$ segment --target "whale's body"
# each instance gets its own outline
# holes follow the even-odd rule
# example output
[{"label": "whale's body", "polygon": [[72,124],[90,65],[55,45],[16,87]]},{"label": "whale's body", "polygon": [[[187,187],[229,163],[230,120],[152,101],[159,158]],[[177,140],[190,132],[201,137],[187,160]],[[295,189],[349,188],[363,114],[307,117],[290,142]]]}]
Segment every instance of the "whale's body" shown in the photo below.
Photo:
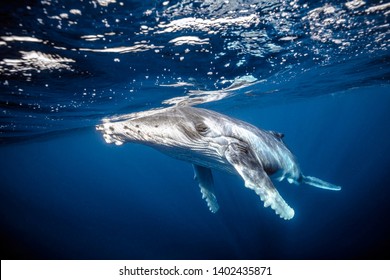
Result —
[{"label": "whale's body", "polygon": [[131,114],[106,120],[103,124],[97,126],[97,130],[101,130],[107,143],[123,144],[125,142],[136,142],[151,146],[156,149],[175,158],[190,162],[194,165],[195,176],[198,181],[203,196],[212,212],[216,212],[219,208],[214,191],[211,169],[216,169],[240,175],[245,182],[245,186],[255,191],[264,203],[265,208],[269,206],[284,219],[291,219],[294,215],[294,211],[283,199],[272,183],[270,176],[277,176],[279,180],[287,179],[291,183],[299,184],[304,183],[317,187],[333,190],[339,190],[339,187],[313,177],[303,175],[294,156],[284,144],[282,140],[283,134],[263,130],[245,122],[209,110],[191,107],[174,107],[163,109]]}]

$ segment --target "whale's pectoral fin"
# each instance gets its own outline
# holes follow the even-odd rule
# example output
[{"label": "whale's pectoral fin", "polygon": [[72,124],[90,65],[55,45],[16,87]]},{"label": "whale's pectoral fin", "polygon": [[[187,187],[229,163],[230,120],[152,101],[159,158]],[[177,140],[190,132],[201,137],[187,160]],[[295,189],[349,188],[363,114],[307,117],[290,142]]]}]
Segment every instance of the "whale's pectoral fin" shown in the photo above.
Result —
[{"label": "whale's pectoral fin", "polygon": [[225,154],[226,159],[229,161],[245,181],[245,186],[255,191],[260,197],[263,202],[264,200],[264,207],[270,206],[282,218],[287,220],[293,218],[294,214],[294,210],[286,203],[274,186],[271,180],[264,170],[260,162],[258,161],[249,148],[244,142],[230,144],[226,149]]},{"label": "whale's pectoral fin", "polygon": [[206,201],[209,208],[212,213],[214,213],[218,211],[219,207],[216,197],[214,193],[214,184],[211,169],[202,166],[196,165],[194,164],[195,179],[198,181],[202,196]]},{"label": "whale's pectoral fin", "polygon": [[315,177],[310,176],[306,176],[302,175],[303,180],[302,181],[303,183],[319,188],[330,190],[337,191],[341,190],[341,187],[324,181]]}]

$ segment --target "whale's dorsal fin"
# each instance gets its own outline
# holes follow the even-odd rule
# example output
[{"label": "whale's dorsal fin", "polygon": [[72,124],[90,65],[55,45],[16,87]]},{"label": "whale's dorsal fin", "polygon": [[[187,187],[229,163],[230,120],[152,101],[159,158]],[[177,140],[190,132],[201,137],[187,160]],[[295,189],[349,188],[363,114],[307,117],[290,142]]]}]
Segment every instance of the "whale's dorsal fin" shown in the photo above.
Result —
[{"label": "whale's dorsal fin", "polygon": [[264,170],[261,164],[253,154],[250,148],[245,142],[239,141],[241,142],[229,144],[225,152],[225,157],[240,175],[244,179],[246,187],[255,191],[260,197],[263,202],[264,200],[264,207],[270,206],[280,217],[287,220],[293,218],[294,214],[294,210],[286,203],[274,186],[271,180]]},{"label": "whale's dorsal fin", "polygon": [[279,132],[271,131],[269,131],[270,133],[280,140],[282,140],[284,138],[284,134]]},{"label": "whale's dorsal fin", "polygon": [[214,213],[218,211],[219,207],[216,197],[214,193],[214,184],[211,169],[201,166],[194,164],[193,165],[195,175],[194,179],[198,181],[202,196],[206,201],[209,208],[212,213]]}]

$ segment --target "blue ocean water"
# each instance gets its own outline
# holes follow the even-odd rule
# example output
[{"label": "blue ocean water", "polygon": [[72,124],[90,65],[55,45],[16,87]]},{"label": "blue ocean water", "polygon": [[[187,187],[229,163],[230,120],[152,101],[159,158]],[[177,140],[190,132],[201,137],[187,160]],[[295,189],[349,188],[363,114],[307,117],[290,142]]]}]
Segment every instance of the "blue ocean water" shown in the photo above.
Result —
[{"label": "blue ocean water", "polygon": [[[388,174],[390,163],[390,79],[389,22],[390,4],[385,1],[281,1],[265,0],[241,1],[225,0],[202,1],[47,0],[0,3],[0,101],[1,259],[390,259],[389,211],[390,181]],[[118,146],[106,144],[95,127],[103,118],[164,107],[192,105],[210,109],[248,122],[262,128],[285,133],[284,141],[297,157],[303,172],[342,186],[340,193],[283,183],[274,184],[296,213],[292,220],[286,222],[264,207],[254,192],[245,188],[241,178],[220,172],[213,172],[220,209],[216,214],[210,213],[194,180],[191,164],[173,159],[145,146],[133,144]]]}]

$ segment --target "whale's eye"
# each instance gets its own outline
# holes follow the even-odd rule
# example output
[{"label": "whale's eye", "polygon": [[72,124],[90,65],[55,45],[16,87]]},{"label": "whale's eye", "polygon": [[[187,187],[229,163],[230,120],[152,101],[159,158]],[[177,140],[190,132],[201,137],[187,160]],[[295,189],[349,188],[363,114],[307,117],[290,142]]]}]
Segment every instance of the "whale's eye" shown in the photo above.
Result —
[{"label": "whale's eye", "polygon": [[198,122],[195,126],[196,131],[201,135],[206,135],[209,130],[209,128],[205,123],[201,122],[199,124]]}]

